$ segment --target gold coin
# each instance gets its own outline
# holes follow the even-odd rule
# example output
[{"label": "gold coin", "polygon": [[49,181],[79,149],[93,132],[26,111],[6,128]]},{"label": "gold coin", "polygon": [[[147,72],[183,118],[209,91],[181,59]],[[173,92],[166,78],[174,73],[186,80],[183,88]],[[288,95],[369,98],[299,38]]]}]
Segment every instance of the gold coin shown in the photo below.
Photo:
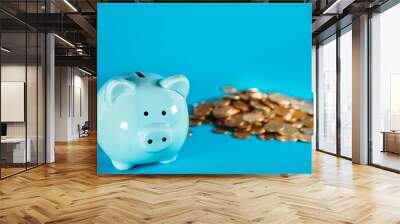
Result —
[{"label": "gold coin", "polygon": [[271,110],[272,111],[267,112],[269,111],[265,111],[264,116],[265,114],[264,119],[265,117],[264,121],[267,121],[272,119],[276,117],[276,113],[275,112]]},{"label": "gold coin", "polygon": [[293,106],[293,107],[302,111],[308,114],[309,115],[313,115],[313,110],[314,110],[313,106],[314,108],[313,102],[303,101],[300,102],[302,103],[298,103],[294,105]]},{"label": "gold coin", "polygon": [[267,95],[261,92],[255,91],[257,92],[250,92],[246,93],[248,94],[250,98],[255,99],[262,99],[267,97]]},{"label": "gold coin", "polygon": [[236,114],[240,112],[241,111],[235,108],[236,107],[228,106],[218,106],[214,108],[213,113],[214,117],[219,118],[223,118],[231,116]]},{"label": "gold coin", "polygon": [[207,118],[203,116],[189,115],[189,118],[194,119],[203,120]]},{"label": "gold coin", "polygon": [[191,118],[189,120],[189,125],[192,126],[198,126],[202,124],[202,120],[201,119]]},{"label": "gold coin", "polygon": [[233,137],[240,139],[245,139],[250,137],[252,135],[248,132],[242,131],[236,131],[232,133]]},{"label": "gold coin", "polygon": [[285,122],[290,123],[295,123],[297,120],[297,118],[293,117],[293,114],[291,113],[287,113],[289,114],[286,114],[283,118]]},{"label": "gold coin", "polygon": [[270,120],[275,122],[284,123],[285,122],[282,117],[275,116],[275,117],[270,118]]},{"label": "gold coin", "polygon": [[272,109],[273,109],[278,106],[277,104],[268,99],[262,99],[261,102],[265,105]]},{"label": "gold coin", "polygon": [[280,116],[283,117],[290,112],[289,111],[288,109],[281,106],[277,106],[279,107],[275,107],[274,110],[275,113]]},{"label": "gold coin", "polygon": [[229,95],[222,97],[225,99],[236,100],[240,100],[240,96],[236,95]]},{"label": "gold coin", "polygon": [[258,122],[260,122],[264,120],[264,116],[262,112],[258,111],[252,111],[254,112],[247,113],[243,115],[243,120],[251,123]]},{"label": "gold coin", "polygon": [[252,125],[255,127],[262,127],[262,129],[265,123],[263,122],[254,122]]},{"label": "gold coin", "polygon": [[226,86],[222,88],[224,93],[228,94],[232,94],[237,93],[237,89],[234,87],[230,86]]},{"label": "gold coin", "polygon": [[256,135],[264,134],[266,131],[262,126],[260,127],[252,126],[251,129],[251,134]]},{"label": "gold coin", "polygon": [[222,127],[215,127],[213,130],[214,133],[223,134],[228,134],[229,132],[230,131],[226,128]]},{"label": "gold coin", "polygon": [[313,102],[306,102],[305,106],[303,108],[304,111],[310,115],[313,115],[314,113],[314,106]]},{"label": "gold coin", "polygon": [[250,106],[246,103],[244,101],[238,100],[236,102],[235,100],[232,104],[233,106],[242,111],[246,111],[245,112],[250,110]]},{"label": "gold coin", "polygon": [[286,108],[290,106],[290,99],[286,96],[281,94],[275,93],[274,94],[270,94],[269,97],[270,100],[284,107],[286,107]]},{"label": "gold coin", "polygon": [[214,122],[214,120],[212,118],[208,117],[207,117],[203,119],[202,122],[204,124],[213,124]]},{"label": "gold coin", "polygon": [[252,127],[252,125],[247,122],[244,122],[243,125],[236,127],[235,128],[236,131],[243,131],[250,132]]},{"label": "gold coin", "polygon": [[226,98],[221,98],[223,99],[217,100],[218,101],[214,102],[214,106],[216,107],[220,107],[229,106],[231,102],[231,100]]},{"label": "gold coin", "polygon": [[301,128],[300,131],[305,134],[312,135],[314,131],[312,130],[314,129],[308,128]]},{"label": "gold coin", "polygon": [[225,119],[225,118],[213,118],[213,124],[216,126],[226,126],[224,125]]},{"label": "gold coin", "polygon": [[280,135],[282,136],[277,136],[276,139],[283,142],[294,142],[298,140],[296,136],[284,135]]},{"label": "gold coin", "polygon": [[253,99],[249,101],[251,106],[256,109],[258,109],[268,112],[272,111],[271,110],[271,108],[270,108],[264,104],[260,102],[262,101],[259,100]]},{"label": "gold coin", "polygon": [[302,121],[298,121],[296,122],[291,124],[292,126],[298,128],[302,128],[304,124],[304,122]]},{"label": "gold coin", "polygon": [[311,118],[307,116],[303,121],[304,121],[304,127],[309,128],[313,128],[314,124],[313,122],[313,118]]},{"label": "gold coin", "polygon": [[288,124],[283,124],[283,128],[278,131],[280,133],[278,134],[289,136],[296,135],[294,134],[298,133],[298,129]]},{"label": "gold coin", "polygon": [[243,126],[245,122],[243,120],[241,115],[239,114],[240,115],[236,115],[226,118],[224,121],[224,125],[228,127],[236,127]]},{"label": "gold coin", "polygon": [[307,115],[304,111],[298,110],[292,110],[292,117],[293,117],[299,120],[303,120],[305,119]]},{"label": "gold coin", "polygon": [[261,140],[271,140],[275,139],[276,135],[275,134],[267,133],[265,134],[261,134],[257,135],[257,138]]},{"label": "gold coin", "polygon": [[241,99],[245,101],[248,101],[250,99],[250,95],[249,97],[248,93],[244,92],[241,92],[238,94],[240,98]]},{"label": "gold coin", "polygon": [[312,140],[312,135],[307,134],[303,134],[299,133],[297,135],[298,140],[304,142],[311,142]]},{"label": "gold coin", "polygon": [[264,129],[269,132],[275,133],[278,132],[282,129],[283,129],[283,123],[275,121],[271,120],[273,121],[270,121],[266,124],[264,125]]},{"label": "gold coin", "polygon": [[194,115],[199,116],[207,116],[212,112],[213,106],[208,103],[202,103],[204,104],[200,104],[194,107],[193,112]]},{"label": "gold coin", "polygon": [[254,93],[255,92],[259,92],[259,89],[257,88],[250,88],[248,89],[244,92]]}]

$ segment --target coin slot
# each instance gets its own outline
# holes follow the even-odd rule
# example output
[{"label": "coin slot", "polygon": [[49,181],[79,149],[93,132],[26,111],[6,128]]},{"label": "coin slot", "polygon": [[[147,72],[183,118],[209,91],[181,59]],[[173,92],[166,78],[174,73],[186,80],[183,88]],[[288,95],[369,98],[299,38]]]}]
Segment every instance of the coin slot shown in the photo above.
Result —
[{"label": "coin slot", "polygon": [[164,116],[166,115],[166,111],[163,110],[162,113],[163,117]]},{"label": "coin slot", "polygon": [[141,72],[136,72],[136,75],[141,78],[144,78],[146,76]]},{"label": "coin slot", "polygon": [[168,139],[165,137],[163,137],[162,140],[164,142]]},{"label": "coin slot", "polygon": [[146,142],[148,142],[148,144],[152,144],[153,140],[152,142],[152,139],[150,139]]},{"label": "coin slot", "polygon": [[148,111],[145,111],[144,114],[144,116],[148,116],[149,115]]}]

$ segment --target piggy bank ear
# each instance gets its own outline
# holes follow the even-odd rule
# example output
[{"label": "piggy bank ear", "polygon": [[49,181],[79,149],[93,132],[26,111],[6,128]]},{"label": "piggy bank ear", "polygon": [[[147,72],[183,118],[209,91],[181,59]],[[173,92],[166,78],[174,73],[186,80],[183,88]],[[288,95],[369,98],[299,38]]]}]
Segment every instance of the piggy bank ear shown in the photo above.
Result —
[{"label": "piggy bank ear", "polygon": [[107,86],[106,88],[105,101],[109,104],[111,105],[116,99],[122,95],[129,93],[134,91],[135,87],[135,84],[124,79],[115,79],[117,80],[112,80]]},{"label": "piggy bank ear", "polygon": [[174,91],[186,98],[189,92],[189,82],[187,78],[185,76],[181,75],[176,75],[165,78],[159,82],[161,83],[159,83],[161,87]]}]

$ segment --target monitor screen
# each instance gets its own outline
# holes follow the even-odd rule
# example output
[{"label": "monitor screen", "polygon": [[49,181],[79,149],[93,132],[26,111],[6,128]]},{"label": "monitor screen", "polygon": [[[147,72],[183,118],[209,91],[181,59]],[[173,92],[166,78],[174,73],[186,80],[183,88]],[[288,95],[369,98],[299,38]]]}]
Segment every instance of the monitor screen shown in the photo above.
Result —
[{"label": "monitor screen", "polygon": [[1,123],[1,136],[7,136],[7,124],[3,123]]}]

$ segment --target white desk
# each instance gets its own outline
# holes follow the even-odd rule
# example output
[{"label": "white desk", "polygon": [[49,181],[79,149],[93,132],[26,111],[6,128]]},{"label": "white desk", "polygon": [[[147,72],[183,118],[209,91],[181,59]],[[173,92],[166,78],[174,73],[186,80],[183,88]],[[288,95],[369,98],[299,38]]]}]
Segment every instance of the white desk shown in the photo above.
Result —
[{"label": "white desk", "polygon": [[[20,163],[31,162],[31,156],[32,158],[31,149],[32,142],[30,138],[27,138],[27,143],[26,152],[25,149],[25,138],[7,138],[3,139],[2,137],[1,142],[1,144],[6,146],[7,147],[8,147],[13,144],[13,163]],[[27,159],[27,161],[24,160]]]}]

